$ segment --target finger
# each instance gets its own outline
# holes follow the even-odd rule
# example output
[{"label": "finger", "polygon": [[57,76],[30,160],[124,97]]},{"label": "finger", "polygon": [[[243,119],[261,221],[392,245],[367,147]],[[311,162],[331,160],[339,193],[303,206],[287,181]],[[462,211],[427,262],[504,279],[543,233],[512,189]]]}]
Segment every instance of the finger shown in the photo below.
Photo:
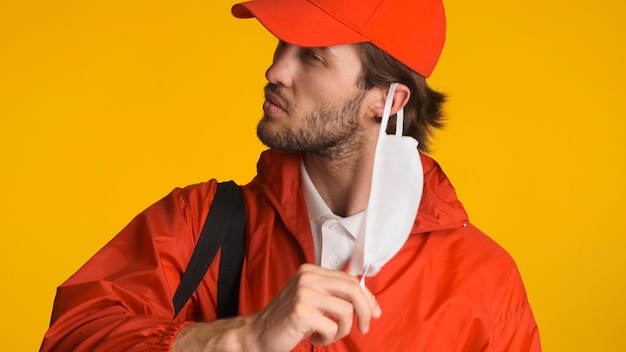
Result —
[{"label": "finger", "polygon": [[323,295],[318,298],[317,302],[314,303],[319,310],[323,312],[327,316],[333,318],[337,328],[335,334],[334,340],[338,340],[341,339],[349,334],[352,327],[354,311],[353,305],[349,301],[333,296]]},{"label": "finger", "polygon": [[340,339],[338,333],[339,325],[332,319],[322,314],[312,317],[308,324],[313,332],[311,335],[310,340],[313,345],[327,345],[335,342]]},{"label": "finger", "polygon": [[341,275],[335,275],[317,283],[317,289],[325,291],[334,296],[350,302],[357,317],[357,323],[359,330],[363,333],[368,332],[371,318],[376,314],[380,315],[378,311],[379,307],[374,297],[369,290],[361,288],[358,279],[340,271]]},{"label": "finger", "polygon": [[[304,325],[313,327],[320,322],[324,324],[319,327],[324,329],[318,333],[324,336],[323,340],[335,341],[348,335],[352,327],[353,323],[354,308],[351,302],[343,298],[331,295],[321,290],[307,286],[301,286],[294,296],[301,309],[295,310],[293,321],[307,321]],[[332,322],[334,326],[332,330],[326,325],[328,321]],[[331,332],[334,335],[330,336]]]},{"label": "finger", "polygon": [[378,303],[376,298],[367,287],[364,287],[363,290],[365,294],[368,299],[372,313],[372,317],[377,319],[378,318],[382,315],[382,310],[379,304]]},{"label": "finger", "polygon": [[353,319],[354,309],[352,303],[344,299],[327,293],[311,286],[300,286],[292,296],[298,308],[293,311],[291,320],[296,325],[302,327],[302,331],[316,332],[319,335],[318,340],[324,344],[333,342],[343,338],[349,334],[353,324]]},{"label": "finger", "polygon": [[359,330],[363,333],[368,332],[371,318],[378,318],[382,312],[373,294],[366,288],[361,288],[358,279],[344,272],[340,271],[322,268],[318,266],[308,265],[301,265],[300,271],[300,279],[302,284],[320,291],[343,299],[351,303],[357,316],[357,323]]}]

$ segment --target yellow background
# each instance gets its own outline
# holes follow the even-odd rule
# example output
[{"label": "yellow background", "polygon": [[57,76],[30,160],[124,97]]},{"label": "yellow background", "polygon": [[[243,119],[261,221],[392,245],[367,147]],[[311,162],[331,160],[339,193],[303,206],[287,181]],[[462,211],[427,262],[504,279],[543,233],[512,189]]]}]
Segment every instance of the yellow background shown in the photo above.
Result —
[{"label": "yellow background", "polygon": [[[5,1],[0,4],[0,148],[2,169],[0,264],[2,282],[0,335],[4,351],[36,351],[47,326],[56,287],[139,212],[174,188],[214,177],[245,182],[253,176],[257,157],[262,148],[253,131],[261,112],[263,77],[276,41],[254,20],[235,20],[229,16],[230,1],[59,0],[55,1]],[[625,351],[624,318],[626,314],[625,231],[626,130],[624,98],[626,51],[626,2],[617,0],[577,1],[568,0],[484,1],[448,0],[446,4],[449,22],[448,42],[439,66],[429,82],[450,95],[448,128],[437,136],[434,154],[451,178],[473,221],[504,246],[516,259],[526,283],[546,351]]]}]

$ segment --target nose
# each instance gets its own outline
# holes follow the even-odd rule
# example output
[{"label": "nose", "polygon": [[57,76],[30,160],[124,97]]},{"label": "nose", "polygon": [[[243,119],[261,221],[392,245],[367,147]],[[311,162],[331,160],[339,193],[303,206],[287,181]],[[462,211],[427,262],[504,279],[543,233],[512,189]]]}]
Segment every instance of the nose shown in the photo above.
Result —
[{"label": "nose", "polygon": [[296,65],[295,54],[296,56],[297,47],[280,41],[274,53],[273,61],[269,68],[265,71],[265,76],[269,83],[275,84],[279,84],[283,86],[288,87],[292,85],[293,80],[294,66]]}]

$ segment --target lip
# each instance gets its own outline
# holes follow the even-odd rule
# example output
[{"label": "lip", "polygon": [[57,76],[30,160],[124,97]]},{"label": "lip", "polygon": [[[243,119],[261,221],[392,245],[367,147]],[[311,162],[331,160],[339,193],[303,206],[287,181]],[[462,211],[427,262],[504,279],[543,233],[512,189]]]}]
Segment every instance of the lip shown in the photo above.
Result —
[{"label": "lip", "polygon": [[285,104],[284,105],[279,96],[271,92],[265,91],[265,101],[263,104],[263,109],[266,114],[271,115],[281,113],[286,113]]}]

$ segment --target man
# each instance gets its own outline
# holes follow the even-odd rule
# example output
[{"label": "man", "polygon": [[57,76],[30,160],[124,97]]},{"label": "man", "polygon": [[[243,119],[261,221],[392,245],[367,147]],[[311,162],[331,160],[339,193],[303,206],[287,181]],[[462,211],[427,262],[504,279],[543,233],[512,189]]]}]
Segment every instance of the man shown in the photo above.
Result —
[{"label": "man", "polygon": [[[441,126],[442,95],[429,88],[424,78],[431,74],[442,49],[446,32],[442,0],[257,0],[232,7],[236,17],[255,17],[280,39],[266,77],[264,115],[258,127],[258,137],[271,148],[260,156],[258,177],[243,188],[247,213],[246,252],[242,271],[238,318],[215,320],[217,266],[213,264],[191,300],[176,319],[171,301],[210,207],[216,187],[215,181],[176,190],[143,212],[59,289],[50,326],[43,343],[41,351],[373,351],[540,351],[538,332],[518,270],[508,254],[471,224],[450,183],[437,164],[404,139],[398,144],[384,133],[388,117],[397,114],[397,124],[392,121],[390,130],[404,122],[404,133],[419,141],[419,149],[427,152],[432,129]],[[412,206],[405,237],[392,237],[392,231],[369,231],[374,224],[394,228],[396,221],[382,215],[387,208],[401,213]],[[365,243],[375,240],[382,247],[392,242],[398,244],[385,259],[366,261],[386,250]],[[402,184],[405,173],[411,176],[409,184]],[[395,162],[395,153],[403,153],[410,152]],[[394,195],[390,202],[384,198],[388,192]]]}]

